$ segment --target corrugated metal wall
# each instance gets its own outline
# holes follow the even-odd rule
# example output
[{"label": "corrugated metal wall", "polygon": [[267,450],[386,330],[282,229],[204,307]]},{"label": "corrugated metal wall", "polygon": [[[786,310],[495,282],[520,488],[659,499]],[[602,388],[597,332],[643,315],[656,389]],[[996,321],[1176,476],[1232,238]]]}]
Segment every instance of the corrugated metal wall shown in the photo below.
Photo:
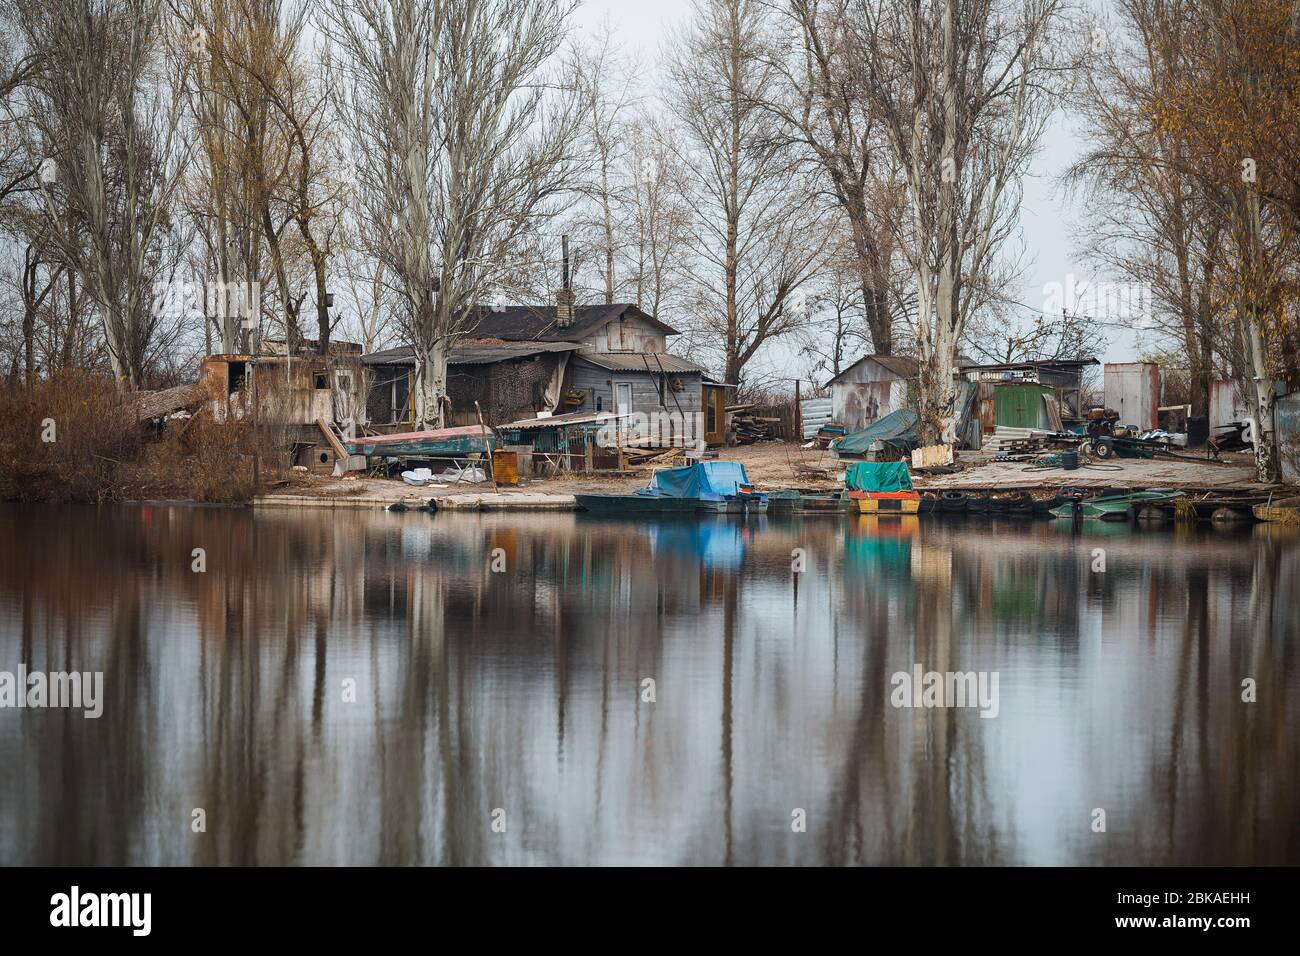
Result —
[{"label": "corrugated metal wall", "polygon": [[1285,482],[1295,484],[1300,482],[1300,393],[1293,393],[1277,400],[1275,407],[1275,424],[1282,477]]},{"label": "corrugated metal wall", "polygon": [[1039,384],[1017,383],[994,386],[995,424],[1019,428],[1050,428],[1043,400],[1043,395],[1054,396],[1054,389]]},{"label": "corrugated metal wall", "polygon": [[1232,380],[1215,380],[1210,383],[1209,407],[1208,412],[1210,433],[1212,436],[1222,434],[1221,426],[1246,419],[1250,414],[1246,401],[1241,394],[1236,382]]}]

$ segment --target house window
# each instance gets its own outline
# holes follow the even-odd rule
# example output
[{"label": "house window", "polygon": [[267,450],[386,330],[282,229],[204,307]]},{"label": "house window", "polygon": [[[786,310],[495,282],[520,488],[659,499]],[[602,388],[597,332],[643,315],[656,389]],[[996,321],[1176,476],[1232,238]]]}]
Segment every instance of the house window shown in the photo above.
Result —
[{"label": "house window", "polygon": [[326,371],[317,371],[314,375],[314,388],[318,390],[329,389],[328,378]]}]

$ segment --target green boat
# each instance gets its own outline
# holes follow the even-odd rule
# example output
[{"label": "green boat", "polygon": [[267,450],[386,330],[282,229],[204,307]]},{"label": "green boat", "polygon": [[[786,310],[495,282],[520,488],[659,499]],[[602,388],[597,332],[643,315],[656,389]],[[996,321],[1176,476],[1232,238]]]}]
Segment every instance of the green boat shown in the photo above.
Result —
[{"label": "green boat", "polygon": [[[1077,505],[1079,517],[1118,521],[1128,520],[1134,508],[1148,505],[1159,505],[1171,502],[1182,496],[1182,492],[1154,491],[1143,491],[1080,500]],[[1076,502],[1067,500],[1064,504],[1052,509],[1050,513],[1056,518],[1073,518],[1076,513]]]},{"label": "green boat", "polygon": [[769,512],[776,514],[816,514],[841,513],[846,510],[846,503],[838,492],[818,493],[805,493],[789,490],[769,494]]}]

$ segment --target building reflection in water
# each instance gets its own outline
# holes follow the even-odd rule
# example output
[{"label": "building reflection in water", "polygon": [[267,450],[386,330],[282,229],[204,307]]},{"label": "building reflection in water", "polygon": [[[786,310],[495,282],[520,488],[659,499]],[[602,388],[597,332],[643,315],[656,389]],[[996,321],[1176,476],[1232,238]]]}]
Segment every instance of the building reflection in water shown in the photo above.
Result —
[{"label": "building reflection in water", "polygon": [[[3,507],[0,520],[0,670],[104,670],[107,702],[99,721],[71,711],[0,711],[0,863],[771,864],[1226,864],[1299,862],[1300,684],[1300,538],[1267,526],[1219,532],[1035,523],[828,516],[616,522],[576,515],[473,516],[166,507],[68,509]],[[977,709],[892,707],[890,677],[919,663],[927,670],[998,672],[999,716],[982,720]],[[206,573],[190,570],[195,547],[206,549]],[[1107,833],[1090,830],[1096,807],[1106,809]],[[1242,679],[1256,680],[1257,701],[1242,702]],[[194,809],[206,811],[207,832],[191,832]],[[806,812],[807,832],[792,832],[794,810]],[[504,809],[505,833],[492,831],[495,808]],[[791,571],[796,548],[807,568]],[[1106,572],[1091,569],[1103,548]]]}]

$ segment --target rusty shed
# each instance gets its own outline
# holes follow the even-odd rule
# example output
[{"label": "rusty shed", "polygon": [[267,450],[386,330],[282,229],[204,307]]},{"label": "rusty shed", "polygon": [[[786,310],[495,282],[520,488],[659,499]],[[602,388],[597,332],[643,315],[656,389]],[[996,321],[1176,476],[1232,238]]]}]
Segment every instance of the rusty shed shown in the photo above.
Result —
[{"label": "rusty shed", "polygon": [[1210,386],[1208,416],[1209,435],[1214,436],[1222,434],[1226,427],[1250,417],[1249,403],[1241,383],[1228,379],[1211,380]]},{"label": "rusty shed", "polygon": [[[580,346],[570,342],[514,342],[469,340],[454,346],[448,358],[447,397],[450,404],[446,421],[450,427],[477,423],[476,400],[489,424],[534,416],[537,411],[555,411],[562,401],[561,389],[570,357]],[[378,427],[409,425],[415,420],[411,386],[414,376],[414,351],[404,346],[367,354],[363,360],[370,377],[368,406],[370,422]]]},{"label": "rusty shed", "polygon": [[880,355],[865,355],[828,382],[832,399],[832,420],[843,426],[850,433],[860,431],[881,417],[908,406],[915,389],[918,366],[916,359],[906,356]]}]

